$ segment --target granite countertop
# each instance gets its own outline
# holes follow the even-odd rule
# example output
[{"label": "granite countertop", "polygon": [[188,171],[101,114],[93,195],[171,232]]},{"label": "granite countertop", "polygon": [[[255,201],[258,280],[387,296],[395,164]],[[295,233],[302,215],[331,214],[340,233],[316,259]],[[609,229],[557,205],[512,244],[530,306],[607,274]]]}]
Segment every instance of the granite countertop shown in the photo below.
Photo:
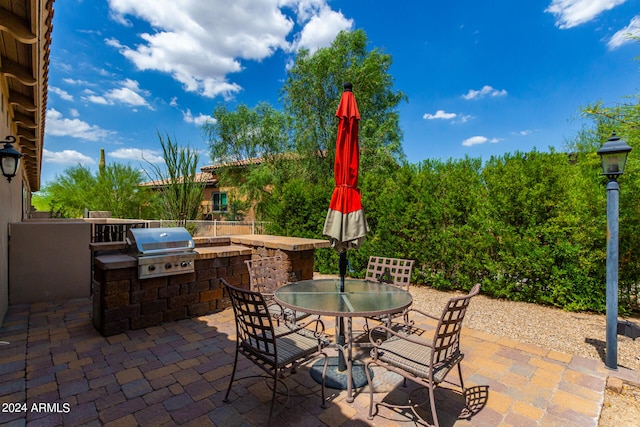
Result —
[{"label": "granite countertop", "polygon": [[272,249],[278,249],[290,251],[297,251],[324,248],[330,247],[330,242],[326,240],[293,237],[266,235],[235,235],[231,237],[231,242],[237,244],[255,246],[263,246]]}]

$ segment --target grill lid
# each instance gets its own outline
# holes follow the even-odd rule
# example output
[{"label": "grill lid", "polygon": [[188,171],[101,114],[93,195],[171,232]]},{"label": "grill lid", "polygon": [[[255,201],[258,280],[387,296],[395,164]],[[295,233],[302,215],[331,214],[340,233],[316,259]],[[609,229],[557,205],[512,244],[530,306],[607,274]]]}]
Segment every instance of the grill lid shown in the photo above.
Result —
[{"label": "grill lid", "polygon": [[139,256],[166,254],[170,253],[192,251],[195,247],[193,239],[190,233],[183,227],[169,227],[165,228],[132,228],[127,231],[127,242],[132,248],[135,247]]}]

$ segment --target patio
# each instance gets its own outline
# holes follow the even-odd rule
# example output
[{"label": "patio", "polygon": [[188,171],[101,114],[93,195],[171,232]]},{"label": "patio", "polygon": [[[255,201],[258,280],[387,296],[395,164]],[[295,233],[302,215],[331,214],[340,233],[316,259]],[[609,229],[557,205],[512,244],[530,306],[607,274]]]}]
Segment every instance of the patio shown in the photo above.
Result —
[{"label": "patio", "polygon": [[[11,426],[33,425],[160,426],[164,425],[231,426],[261,425],[267,417],[269,396],[265,382],[248,380],[235,384],[229,405],[222,403],[233,361],[235,326],[231,307],[218,313],[128,332],[104,338],[94,329],[91,319],[91,299],[82,299],[11,306],[0,331],[0,339],[10,343],[0,346],[0,424]],[[462,363],[466,386],[474,389],[478,410],[470,420],[457,419],[463,408],[463,398],[457,391],[445,389],[438,390],[441,426],[549,425],[576,426],[597,426],[609,371],[598,361],[549,350],[463,327],[462,348],[466,357]],[[288,406],[274,421],[274,425],[310,426],[415,425],[409,417],[381,407],[373,421],[367,421],[368,395],[365,387],[357,391],[353,404],[346,403],[346,391],[327,389],[328,409],[319,406],[319,386],[311,378],[306,367],[287,379],[292,396]],[[406,392],[393,376],[377,375],[381,391],[396,396]],[[257,368],[241,358],[240,366],[244,373]],[[333,327],[333,319],[325,319],[328,326]]]}]

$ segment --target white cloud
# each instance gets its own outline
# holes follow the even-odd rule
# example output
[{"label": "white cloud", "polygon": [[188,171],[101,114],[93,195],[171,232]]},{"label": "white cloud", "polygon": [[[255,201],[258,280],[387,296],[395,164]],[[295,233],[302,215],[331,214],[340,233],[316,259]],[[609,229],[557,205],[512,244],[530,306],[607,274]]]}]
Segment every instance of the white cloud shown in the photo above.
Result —
[{"label": "white cloud", "polygon": [[73,101],[74,97],[64,90],[54,86],[49,86],[49,91],[56,94],[62,98],[64,100],[69,101]]},{"label": "white cloud", "polygon": [[89,85],[93,85],[93,83],[86,81],[82,80],[78,80],[69,78],[64,78],[63,81],[68,84],[75,85],[83,85],[87,86]]},{"label": "white cloud", "polygon": [[448,113],[443,110],[437,110],[435,114],[427,113],[424,114],[423,117],[424,120],[450,120],[450,124],[465,123],[474,117],[470,115],[460,115],[456,113]]},{"label": "white cloud", "polygon": [[84,165],[91,164],[96,164],[95,160],[77,151],[73,150],[64,150],[60,152],[53,152],[43,148],[43,161],[46,163],[51,163],[67,165],[73,165],[80,164]]},{"label": "white cloud", "polygon": [[640,15],[636,15],[630,22],[629,25],[618,31],[613,35],[607,44],[609,49],[613,50],[627,43],[634,41],[633,37],[640,37]]},{"label": "white cloud", "polygon": [[[109,0],[110,12],[113,19],[123,25],[132,26],[127,17],[134,17],[149,23],[154,31],[138,35],[141,39],[134,45],[128,46],[113,38],[105,40],[106,44],[117,49],[140,70],[154,70],[169,74],[183,85],[185,90],[213,98],[219,96],[229,99],[242,90],[241,86],[227,79],[230,74],[243,71],[242,61],[260,61],[271,56],[277,51],[289,52],[302,47],[312,50],[329,45],[340,30],[350,29],[354,23],[329,7],[326,0],[234,0],[232,8],[226,0],[183,0],[179,2],[172,0]],[[291,34],[295,26],[291,18],[283,12],[284,7],[293,12],[302,30],[297,34]],[[289,37],[296,41],[292,44],[288,41]]]},{"label": "white cloud", "polygon": [[561,29],[566,29],[574,27],[590,21],[603,12],[626,2],[628,0],[553,0],[551,4],[545,10],[545,12],[552,13],[556,19],[555,25]]},{"label": "white cloud", "polygon": [[107,154],[111,157],[124,160],[132,160],[143,161],[153,163],[164,163],[164,160],[160,154],[160,151],[156,150],[141,149],[135,148],[121,148]]},{"label": "white cloud", "polygon": [[71,137],[91,141],[98,141],[110,138],[116,133],[102,129],[99,126],[91,125],[77,118],[70,119],[64,117],[61,113],[54,109],[49,109],[46,116],[47,120],[45,130],[46,134],[52,136],[58,136]]},{"label": "white cloud", "polygon": [[493,97],[506,96],[508,91],[504,90],[500,90],[494,89],[492,86],[486,85],[481,89],[479,90],[472,90],[474,89],[469,90],[467,94],[463,95],[462,94],[462,98],[466,100],[472,100],[479,99],[483,98],[487,96]]},{"label": "white cloud", "polygon": [[430,120],[440,119],[444,120],[448,120],[453,119],[457,117],[457,113],[448,113],[443,110],[437,110],[435,114],[426,113],[423,115],[423,119]]},{"label": "white cloud", "polygon": [[306,48],[312,53],[320,48],[329,46],[340,31],[353,29],[353,19],[348,19],[340,12],[333,11],[328,5],[323,3],[316,13],[312,13],[308,21],[296,39],[292,46],[292,50],[296,51],[302,48]]},{"label": "white cloud", "polygon": [[142,96],[149,96],[149,92],[140,89],[138,81],[127,79],[122,82],[123,87],[110,90],[105,96],[112,101],[127,104],[133,106],[144,106],[153,109]]},{"label": "white cloud", "polygon": [[216,119],[209,115],[200,114],[194,118],[189,108],[187,111],[183,111],[183,120],[188,123],[193,123],[199,126],[202,126],[210,122],[215,124]]},{"label": "white cloud", "polygon": [[[143,106],[153,110],[153,107],[145,100],[144,96],[150,96],[149,92],[141,89],[137,81],[129,79],[120,82],[121,87],[112,89],[106,92],[102,95],[91,95],[83,97],[82,99],[89,102],[104,105],[108,105],[123,104],[135,107]],[[88,89],[86,93],[91,93]]]},{"label": "white cloud", "polygon": [[496,143],[499,142],[499,138],[492,138],[490,139],[484,136],[473,136],[463,141],[462,144],[464,146],[471,147],[469,146],[484,144],[488,142],[492,143]]}]

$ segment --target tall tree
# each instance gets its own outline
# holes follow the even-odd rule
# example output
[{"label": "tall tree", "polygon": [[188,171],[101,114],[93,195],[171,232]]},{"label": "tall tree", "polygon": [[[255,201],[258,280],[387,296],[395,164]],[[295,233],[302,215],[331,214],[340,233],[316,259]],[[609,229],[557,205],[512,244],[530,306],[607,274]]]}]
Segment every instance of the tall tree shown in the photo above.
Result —
[{"label": "tall tree", "polygon": [[362,174],[366,174],[368,170],[391,164],[404,159],[401,143],[402,135],[399,125],[398,105],[406,99],[406,95],[393,89],[393,78],[389,72],[392,62],[391,56],[377,49],[367,50],[368,39],[363,30],[339,33],[331,46],[312,53],[302,49],[297,55],[282,90],[285,111],[292,117],[295,142],[299,154],[309,160],[303,164],[311,180],[321,180],[332,171],[335,148],[337,121],[335,115],[345,82],[352,82],[361,117],[359,132]]},{"label": "tall tree", "polygon": [[[277,222],[279,230],[291,230],[286,223],[288,217],[277,214],[290,200],[295,200],[297,185],[285,185],[293,180],[300,180],[313,194],[331,194],[336,137],[338,120],[335,116],[345,82],[352,82],[362,119],[360,123],[361,174],[387,172],[404,160],[397,107],[407,96],[393,89],[393,79],[389,73],[391,57],[377,49],[367,50],[367,37],[362,30],[339,33],[330,47],[320,49],[313,53],[303,49],[298,53],[281,91],[284,113],[275,110],[267,104],[260,104],[253,110],[241,104],[234,112],[223,106],[217,107],[214,113],[215,122],[204,128],[212,148],[213,162],[244,159],[258,156],[265,159],[260,165],[252,165],[242,170],[242,177],[220,171],[222,180],[236,186],[242,185],[244,195],[257,204],[257,212],[264,215],[264,219]],[[321,235],[324,209],[304,213],[315,218],[305,224],[318,224],[316,230],[305,230],[305,234]]]},{"label": "tall tree", "polygon": [[259,157],[267,157],[280,153],[290,151],[288,129],[288,117],[283,113],[275,109],[269,104],[261,101],[255,108],[251,108],[244,104],[238,105],[235,111],[229,111],[225,105],[220,105],[215,108],[213,115],[214,120],[204,125],[203,130],[208,139],[211,151],[211,158],[214,163],[221,163]]}]

